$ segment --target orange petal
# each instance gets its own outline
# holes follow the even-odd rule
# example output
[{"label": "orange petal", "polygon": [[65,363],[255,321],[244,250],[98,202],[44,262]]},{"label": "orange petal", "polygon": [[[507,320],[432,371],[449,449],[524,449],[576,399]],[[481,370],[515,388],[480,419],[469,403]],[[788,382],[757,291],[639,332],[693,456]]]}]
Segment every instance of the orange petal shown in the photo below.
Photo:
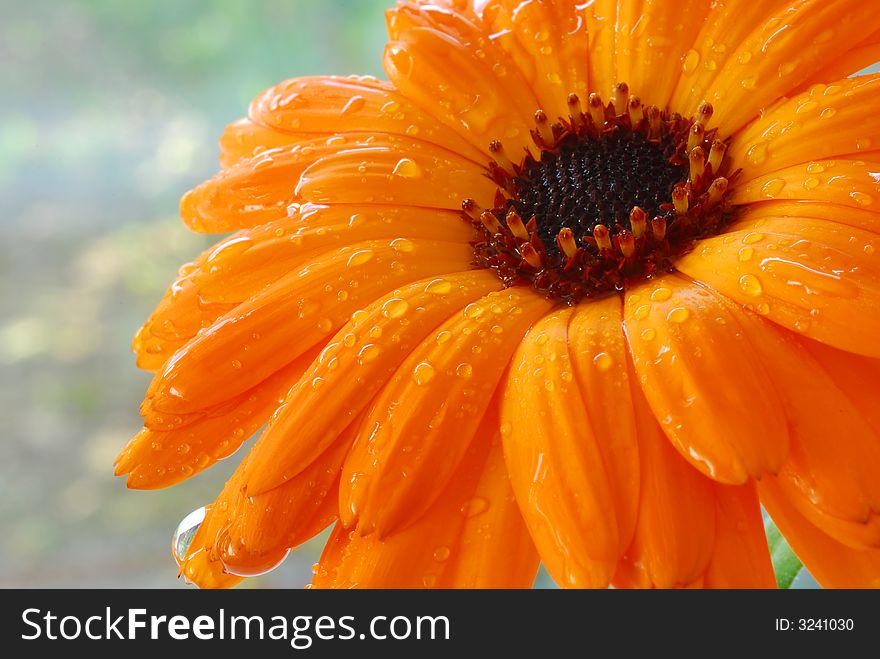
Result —
[{"label": "orange petal", "polygon": [[[775,473],[781,465],[787,449],[787,432],[779,399],[754,347],[743,333],[756,322],[707,289],[670,274],[641,285],[626,295],[625,329],[636,372],[651,407],[667,435],[683,456],[706,475],[723,483],[744,483],[748,477],[759,477],[766,472]],[[719,386],[720,373],[727,385]]]},{"label": "orange petal", "polygon": [[692,21],[700,27],[691,49],[678,61],[681,72],[669,105],[688,117],[695,114],[700,103],[707,98],[707,94],[713,82],[728,62],[739,65],[744,79],[748,76],[753,55],[736,52],[737,47],[758,27],[765,24],[779,9],[788,4],[786,0],[766,0],[752,3],[732,2],[714,3],[701,25],[699,19]]},{"label": "orange petal", "polygon": [[[797,171],[807,174],[822,173],[812,171],[822,166],[814,161],[842,156],[869,148],[873,144],[877,148],[876,137],[880,131],[880,114],[875,109],[880,103],[880,74],[838,81],[828,85],[816,84],[806,91],[778,105],[745,128],[732,143],[727,153],[732,169],[741,168],[742,173],[736,184],[802,163],[813,163]],[[820,177],[802,176],[799,182],[801,186],[807,187]]]},{"label": "orange petal", "polygon": [[339,77],[335,76],[316,76],[290,79],[268,89],[256,97],[250,107],[249,114],[251,122],[285,133],[383,133],[408,137],[435,144],[481,163],[485,160],[481,149],[475,148],[388,83],[368,76]]},{"label": "orange petal", "polygon": [[586,19],[589,42],[589,54],[588,58],[590,90],[598,93],[607,101],[607,97],[616,83],[621,82],[617,74],[617,55],[616,42],[617,32],[616,28],[619,4],[617,0],[595,0],[583,9]]},{"label": "orange petal", "polygon": [[850,44],[850,48],[839,56],[826,62],[823,67],[814,73],[803,83],[802,87],[806,88],[813,84],[826,83],[830,81],[845,79],[880,61],[880,29],[873,32],[861,42],[856,44]]},{"label": "orange petal", "polygon": [[[253,576],[270,570],[284,560],[290,548],[294,548],[313,537],[336,520],[338,513],[338,488],[340,471],[356,427],[352,426],[344,432],[310,465],[295,477],[269,492],[254,495],[245,487],[239,487],[224,512],[226,520],[215,538],[213,547],[228,571],[244,576]],[[246,483],[246,463],[239,466],[240,482]]]},{"label": "orange petal", "polygon": [[638,512],[640,478],[637,434],[629,379],[627,347],[623,331],[623,315],[622,302],[617,295],[600,300],[587,300],[575,307],[568,330],[569,353],[572,361],[574,375],[584,401],[586,416],[607,470],[614,500],[621,551],[625,550],[631,542]]},{"label": "orange petal", "polygon": [[[386,295],[357,313],[336,334],[297,386],[290,390],[287,400],[261,438],[254,451],[249,486],[252,492],[260,492],[273,487],[300,472],[324,450],[338,433],[366,408],[372,398],[396,371],[407,355],[453,313],[501,286],[493,272],[478,270],[420,281]],[[419,378],[429,379],[427,366],[417,370]]]},{"label": "orange petal", "polygon": [[442,588],[530,588],[534,582],[539,564],[538,554],[530,537],[511,488],[504,459],[498,423],[497,411],[490,408],[483,425],[494,424],[494,430],[490,436],[480,432],[477,441],[492,443],[489,456],[472,498],[461,507],[460,512],[465,518],[457,544],[456,556],[450,560],[437,585]]},{"label": "orange petal", "polygon": [[809,571],[824,588],[880,588],[880,549],[854,549],[835,541],[804,518],[786,498],[776,483],[769,481],[759,484],[759,492],[762,503],[794,551]]},{"label": "orange petal", "polygon": [[296,187],[296,194],[309,201],[320,203],[394,204],[432,208],[460,210],[463,198],[472,198],[482,207],[493,207],[497,185],[486,176],[486,168],[438,147],[423,143],[398,144],[384,136],[367,147],[347,149],[323,158],[303,172]]},{"label": "orange petal", "polygon": [[702,241],[694,250],[676,263],[678,269],[775,322],[804,335],[842,349],[871,356],[880,356],[880,343],[875,339],[880,333],[880,268],[873,254],[880,245],[877,235],[856,228],[819,220],[796,216],[761,219],[736,231]]},{"label": "orange petal", "polygon": [[219,140],[220,150],[220,163],[222,167],[227,168],[244,159],[252,158],[267,150],[284,147],[291,147],[301,142],[319,139],[320,135],[313,133],[295,133],[283,132],[254,123],[250,119],[244,118],[228,124]]},{"label": "orange petal", "polygon": [[744,486],[715,485],[716,505],[716,532],[714,552],[705,573],[703,587],[708,588],[776,588],[777,584],[768,547],[755,485],[751,483]]},{"label": "orange petal", "polygon": [[[457,271],[471,258],[470,246],[436,242],[424,244],[424,248],[402,253],[383,241],[367,241],[321,256],[302,269],[292,272],[218,320],[215,324],[181,348],[154,379],[147,394],[154,410],[172,414],[195,411],[226,401],[256,385],[318,343],[329,338],[348,319],[352,312],[393,288],[428,276]],[[342,302],[337,293],[342,289],[348,293]]]},{"label": "orange petal", "polygon": [[880,459],[880,437],[861,415],[859,411],[794,336],[765,324],[762,333],[765,339],[759,359],[766,363],[781,398],[791,433],[790,452],[777,478],[780,488],[805,517],[841,542],[861,547],[880,546]]},{"label": "orange petal", "polygon": [[[466,520],[464,513],[481,479],[490,445],[489,440],[472,443],[457,470],[430,509],[413,525],[382,538],[377,534],[362,535],[359,529],[346,530],[342,523],[337,523],[321,557],[312,585],[317,588],[432,588],[437,586],[448,566],[458,561],[462,549],[458,542]],[[503,552],[505,547],[498,546],[496,551]]]},{"label": "orange petal", "polygon": [[[737,222],[730,227],[731,231],[741,230],[758,231],[762,225],[761,220],[779,218],[809,218],[833,222],[861,229],[880,235],[880,214],[865,208],[852,208],[819,201],[783,200],[769,200],[745,205],[737,216]],[[746,251],[743,256],[750,253]]]},{"label": "orange petal", "polygon": [[200,472],[233,453],[267,421],[287,392],[297,381],[315,357],[315,351],[310,351],[239,397],[233,406],[196,418],[190,423],[168,430],[144,428],[130,441],[117,458],[115,475],[128,474],[127,487],[137,489],[152,489],[172,485]]},{"label": "orange petal", "polygon": [[718,74],[708,87],[705,97],[714,107],[719,126],[723,134],[732,134],[774,101],[796,89],[816,72],[877,29],[877,14],[873,7],[859,0],[842,0],[832,3],[815,0],[793,6],[783,5],[765,20],[761,20],[750,34],[743,39],[732,42],[730,51]]},{"label": "orange petal", "polygon": [[[681,75],[686,52],[694,41],[710,7],[709,0],[680,0],[673,3],[644,1],[619,3],[616,25],[617,79],[628,83],[632,93],[638,95],[644,104],[656,105],[662,109],[666,108]],[[610,93],[610,89],[599,89],[601,94]]]},{"label": "orange petal", "polygon": [[487,147],[493,139],[503,140],[509,153],[518,154],[531,145],[529,130],[533,125],[533,114],[540,105],[511,57],[487,37],[484,30],[473,23],[475,16],[457,10],[427,6],[414,7],[402,4],[386,13],[390,40],[385,50],[384,65],[388,77],[403,95],[432,113],[476,147],[488,154]]},{"label": "orange petal", "polygon": [[574,92],[585,101],[589,92],[587,55],[589,46],[586,23],[579,7],[574,3],[545,3],[541,2],[523,3],[518,0],[494,0],[486,5],[482,13],[487,32],[492,35],[492,40],[509,54],[535,93],[539,107],[552,119],[568,116],[567,94]]},{"label": "orange petal", "polygon": [[447,332],[439,342],[436,334],[422,342],[400,366],[375,399],[344,467],[340,497],[340,518],[349,527],[356,518],[362,533],[376,531],[383,536],[416,520],[437,497],[467,450],[512,354],[528,328],[554,304],[529,288],[513,287],[501,292],[494,292],[469,305],[438,328],[438,334]]},{"label": "orange petal", "polygon": [[632,394],[639,434],[641,468],[640,509],[633,543],[619,563],[613,582],[617,587],[666,588],[689,586],[702,577],[711,560],[715,541],[715,525],[716,507],[713,483],[684,460],[664,436],[639,388],[634,385]]},{"label": "orange petal", "polygon": [[567,308],[549,315],[536,324],[523,340],[511,362],[509,376],[503,389],[502,426],[505,454],[512,486],[535,544],[549,573],[561,586],[607,588],[621,551],[610,473],[598,445],[603,440],[593,435],[578,384],[574,380],[569,352],[568,324],[574,309]]}]

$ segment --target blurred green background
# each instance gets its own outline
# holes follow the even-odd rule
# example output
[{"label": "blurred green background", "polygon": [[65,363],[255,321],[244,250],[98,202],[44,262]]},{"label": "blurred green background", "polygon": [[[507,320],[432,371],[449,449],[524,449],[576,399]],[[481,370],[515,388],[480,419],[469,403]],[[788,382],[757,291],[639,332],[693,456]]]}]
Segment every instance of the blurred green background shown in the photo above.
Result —
[{"label": "blurred green background", "polygon": [[[381,73],[385,0],[281,0],[206,2],[97,0],[70,2],[0,0],[0,218],[5,238],[0,244],[0,411],[4,427],[0,455],[0,587],[148,587],[181,585],[169,549],[177,521],[215,496],[237,462],[237,456],[179,486],[159,492],[128,491],[112,474],[114,455],[141,425],[137,410],[150,375],[136,370],[129,347],[131,338],[174,277],[178,267],[209,244],[209,239],[187,232],[176,215],[180,194],[218,171],[216,142],[225,124],[245,115],[250,99],[266,87],[290,76],[321,73]],[[321,549],[319,541],[290,556],[282,568],[254,582],[259,585],[302,587]]]}]

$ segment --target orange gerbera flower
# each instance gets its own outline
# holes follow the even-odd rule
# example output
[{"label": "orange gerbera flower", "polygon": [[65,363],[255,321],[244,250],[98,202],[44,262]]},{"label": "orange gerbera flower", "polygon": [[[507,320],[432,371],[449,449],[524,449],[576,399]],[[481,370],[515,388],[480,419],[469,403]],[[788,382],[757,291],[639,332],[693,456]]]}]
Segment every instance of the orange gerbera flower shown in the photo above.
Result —
[{"label": "orange gerbera flower", "polygon": [[183,575],[201,586],[225,586],[276,566],[291,549],[336,522],[313,581],[319,587],[528,587],[541,559],[560,586],[771,587],[775,584],[761,520],[760,500],[816,578],[826,586],[880,586],[880,261],[880,75],[846,76],[875,61],[880,53],[880,13],[862,0],[771,2],[460,1],[403,2],[388,13],[387,83],[368,77],[290,79],[262,93],[221,138],[223,171],[182,198],[182,218],[197,232],[236,232],[186,266],[133,343],[140,366],[157,372],[142,408],[145,426],[118,457],[117,469],[134,489],[170,486],[229,456],[268,420],[269,424],[218,497],[178,540]]}]

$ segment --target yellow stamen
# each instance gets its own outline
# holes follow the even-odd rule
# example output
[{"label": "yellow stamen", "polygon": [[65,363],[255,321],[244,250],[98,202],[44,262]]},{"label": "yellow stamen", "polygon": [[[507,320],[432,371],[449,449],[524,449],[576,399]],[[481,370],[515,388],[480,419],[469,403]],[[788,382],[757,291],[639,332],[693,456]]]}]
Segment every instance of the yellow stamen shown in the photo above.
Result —
[{"label": "yellow stamen", "polygon": [[583,113],[579,98],[576,94],[570,93],[567,98],[568,108],[572,124],[575,128],[579,128],[584,125]]},{"label": "yellow stamen", "polygon": [[699,105],[698,112],[698,117],[697,119],[706,129],[708,126],[711,118],[713,114],[713,106],[709,103],[704,101]]},{"label": "yellow stamen", "polygon": [[522,257],[533,269],[540,269],[542,262],[541,256],[530,243],[525,243],[520,246],[519,250]]},{"label": "yellow stamen", "polygon": [[620,250],[624,257],[631,258],[635,253],[635,240],[633,234],[624,228],[617,236],[617,243]]},{"label": "yellow stamen", "polygon": [[494,214],[489,211],[483,211],[480,216],[480,220],[485,228],[489,231],[490,234],[496,234],[504,232],[502,226]]},{"label": "yellow stamen", "polygon": [[538,133],[542,141],[547,148],[553,148],[555,142],[552,129],[545,112],[539,109],[535,114],[535,121]]},{"label": "yellow stamen", "polygon": [[679,215],[683,215],[687,213],[689,205],[688,193],[686,187],[683,185],[677,185],[672,192],[672,198],[676,213]]},{"label": "yellow stamen", "polygon": [[726,143],[717,139],[712,142],[708,162],[712,169],[713,174],[717,174],[721,166],[727,147]]},{"label": "yellow stamen", "polygon": [[470,198],[464,198],[461,205],[463,211],[473,220],[479,219],[482,211],[474,199]]},{"label": "yellow stamen", "polygon": [[632,233],[636,239],[641,239],[645,233],[647,221],[647,215],[644,210],[637,206],[635,206],[630,212],[629,216]]},{"label": "yellow stamen", "polygon": [[715,179],[709,187],[708,192],[708,206],[714,206],[720,201],[727,189],[728,185],[728,181],[725,177],[720,177]]},{"label": "yellow stamen", "polygon": [[604,110],[604,105],[600,96],[595,93],[591,93],[588,100],[589,113],[593,123],[597,130],[602,131],[605,123]]},{"label": "yellow stamen", "polygon": [[499,140],[493,140],[489,145],[489,149],[496,163],[503,169],[512,174],[515,173],[514,167],[512,162],[506,154],[502,144]]},{"label": "yellow stamen", "polygon": [[561,229],[557,237],[557,241],[560,248],[568,258],[573,258],[576,256],[578,249],[571,229],[566,227],[566,228]]},{"label": "yellow stamen", "polygon": [[613,86],[611,102],[614,108],[615,115],[623,114],[626,110],[627,101],[629,94],[629,90],[628,86],[625,82],[621,82]]},{"label": "yellow stamen", "polygon": [[651,229],[654,239],[661,242],[665,237],[667,223],[665,218],[658,216],[651,220]]},{"label": "yellow stamen", "polygon": [[648,118],[650,130],[649,133],[650,139],[659,139],[662,134],[662,122],[660,110],[655,106],[649,106],[645,109],[645,113]]},{"label": "yellow stamen", "polygon": [[604,225],[599,224],[594,227],[593,231],[593,235],[597,243],[597,246],[601,252],[611,250],[612,246],[608,230]]},{"label": "yellow stamen", "polygon": [[507,214],[505,220],[508,227],[510,229],[514,236],[524,241],[528,241],[530,236],[521,218],[515,210],[511,209]]},{"label": "yellow stamen", "polygon": [[692,151],[695,147],[703,143],[705,129],[700,122],[695,122],[689,132],[687,148],[688,152]]},{"label": "yellow stamen", "polygon": [[634,128],[642,121],[644,114],[640,99],[636,96],[632,95],[629,98],[628,107],[628,111],[630,119],[630,125]]},{"label": "yellow stamen", "polygon": [[705,153],[701,146],[697,146],[689,153],[689,181],[693,184],[704,173],[705,163]]}]

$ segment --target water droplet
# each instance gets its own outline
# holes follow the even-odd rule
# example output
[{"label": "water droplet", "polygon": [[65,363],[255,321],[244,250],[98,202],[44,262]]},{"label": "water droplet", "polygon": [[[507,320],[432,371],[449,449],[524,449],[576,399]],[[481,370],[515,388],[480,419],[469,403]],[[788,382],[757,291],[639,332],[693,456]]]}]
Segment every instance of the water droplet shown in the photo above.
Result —
[{"label": "water droplet", "polygon": [[353,253],[349,258],[347,264],[349,267],[362,265],[371,260],[374,256],[374,251],[370,249],[365,249],[363,250],[359,250]]},{"label": "water droplet", "polygon": [[366,99],[362,96],[357,95],[350,98],[343,108],[341,112],[342,115],[347,115],[355,113],[363,109],[366,103]]},{"label": "water droplet", "polygon": [[232,368],[237,369],[243,368],[242,367],[242,363],[238,360],[232,360],[231,364]]},{"label": "water droplet", "polygon": [[786,184],[785,180],[777,177],[766,182],[762,187],[762,193],[765,197],[772,198],[779,194],[785,186]]},{"label": "water droplet", "polygon": [[809,112],[818,107],[818,103],[814,101],[806,101],[798,106],[796,113],[799,114]]},{"label": "water droplet", "polygon": [[812,177],[805,179],[803,184],[804,188],[808,190],[812,190],[816,188],[819,184],[819,179]]},{"label": "water droplet", "polygon": [[500,334],[504,331],[502,326],[500,325],[493,325],[490,330],[493,334]]},{"label": "water droplet", "polygon": [[412,253],[415,249],[415,244],[411,240],[404,238],[395,238],[390,244],[391,248],[400,253]]},{"label": "water droplet", "polygon": [[863,207],[869,206],[873,200],[870,196],[862,192],[855,191],[850,193],[850,197],[855,201],[858,206]]},{"label": "water droplet", "polygon": [[448,559],[450,555],[450,548],[442,546],[435,549],[433,553],[434,561],[442,562]]},{"label": "water droplet", "polygon": [[742,239],[743,243],[748,245],[757,243],[761,241],[765,238],[765,234],[758,232],[751,232]]},{"label": "water droplet", "polygon": [[349,222],[349,226],[353,228],[364,223],[367,218],[363,213],[355,213],[350,216]]},{"label": "water droplet", "polygon": [[400,104],[396,101],[392,100],[393,101],[389,101],[382,106],[381,107],[381,111],[386,114],[393,114],[397,112],[400,108]]},{"label": "water droplet", "polygon": [[333,326],[332,321],[328,318],[323,318],[318,321],[318,328],[322,333],[326,333],[330,331]]},{"label": "water droplet", "polygon": [[449,293],[452,289],[452,285],[448,280],[441,278],[430,281],[424,289],[426,293],[438,295],[444,295]]},{"label": "water droplet", "polygon": [[816,162],[812,162],[807,165],[806,170],[809,173],[821,173],[825,171],[825,167],[821,164]]},{"label": "water droplet", "polygon": [[465,317],[470,318],[476,318],[482,315],[484,311],[483,307],[476,303],[471,303],[465,307],[464,312]]},{"label": "water droplet", "polygon": [[797,331],[801,332],[805,332],[809,330],[811,322],[809,318],[798,318],[794,323],[794,327]]},{"label": "water droplet", "polygon": [[650,341],[656,338],[656,331],[652,328],[646,328],[640,333],[640,338],[645,341]]},{"label": "water droplet", "polygon": [[741,64],[746,64],[752,59],[752,55],[750,51],[744,51],[739,53],[737,57],[737,61]]},{"label": "water droplet", "polygon": [[505,421],[500,424],[500,432],[502,436],[508,436],[512,431],[512,423]]},{"label": "water droplet", "polygon": [[417,385],[421,386],[426,384],[432,380],[435,374],[433,366],[426,362],[421,362],[413,369],[413,378]]},{"label": "water droplet", "polygon": [[819,115],[820,119],[827,119],[833,117],[836,113],[836,109],[831,107],[826,107],[821,111]]},{"label": "water droplet", "polygon": [[755,250],[751,247],[745,247],[740,249],[738,255],[738,261],[743,262],[749,261],[753,256]]},{"label": "water droplet", "polygon": [[359,364],[363,365],[373,361],[379,356],[380,348],[374,344],[365,344],[358,353],[357,357]]},{"label": "water droplet", "polygon": [[391,298],[383,304],[382,311],[383,315],[387,318],[399,318],[405,314],[409,306],[405,300],[398,298]]},{"label": "water droplet", "polygon": [[689,309],[683,307],[679,307],[671,310],[666,318],[670,322],[679,324],[685,322],[689,318],[690,314]]},{"label": "water droplet", "polygon": [[314,377],[311,383],[312,390],[317,390],[325,384],[325,379],[321,377]]},{"label": "water droplet", "polygon": [[672,296],[672,292],[669,288],[663,287],[659,287],[653,291],[651,295],[651,300],[658,301],[663,301],[667,300]]},{"label": "water droplet", "polygon": [[682,63],[682,69],[684,73],[689,74],[693,72],[699,64],[700,59],[700,55],[696,50],[692,49],[685,54]]},{"label": "water droplet", "polygon": [[456,375],[462,378],[467,379],[471,377],[473,372],[473,368],[470,364],[465,362],[458,365],[456,369]]},{"label": "water droplet", "polygon": [[761,165],[767,160],[768,154],[767,142],[760,142],[753,145],[747,150],[746,155],[747,159],[754,165]]},{"label": "water droplet", "polygon": [[869,255],[873,255],[875,252],[875,247],[871,244],[866,244],[863,249],[865,254]]},{"label": "water droplet", "polygon": [[422,175],[422,170],[414,161],[408,158],[402,158],[397,163],[394,168],[392,173],[397,176],[404,178],[420,178]]},{"label": "water droplet", "polygon": [[744,78],[741,82],[742,87],[747,90],[751,90],[755,88],[757,81],[757,76],[751,76],[747,78]]},{"label": "water droplet", "polygon": [[788,75],[792,73],[795,69],[797,65],[796,62],[786,62],[779,65],[778,69],[778,73],[779,77],[783,77]]},{"label": "water droplet", "polygon": [[608,353],[604,352],[600,352],[593,358],[593,362],[597,369],[603,372],[607,372],[612,366],[614,362],[613,358]]},{"label": "water droplet", "polygon": [[[488,500],[482,497],[475,497],[461,507],[461,513],[466,517],[474,517],[488,510],[490,504]],[[502,424],[502,434],[505,434],[503,429],[505,424]]]},{"label": "water droplet", "polygon": [[761,294],[763,290],[760,280],[755,276],[751,274],[746,274],[741,277],[739,281],[739,285],[742,291],[751,296],[757,296]]},{"label": "water droplet", "polygon": [[206,515],[207,507],[201,507],[188,514],[179,524],[173,536],[172,545],[173,554],[178,564],[182,564],[194,537],[196,534]]},{"label": "water droplet", "polygon": [[638,307],[633,314],[635,319],[642,320],[646,318],[650,313],[651,309],[651,305],[647,304]]},{"label": "water droplet", "polygon": [[452,334],[448,330],[444,330],[439,332],[436,336],[436,341],[439,346],[447,342],[452,338]]},{"label": "water droplet", "polygon": [[756,305],[756,311],[761,315],[766,315],[770,312],[770,308],[769,303],[763,302]]},{"label": "water droplet", "polygon": [[343,337],[342,342],[346,347],[353,347],[356,341],[356,336],[352,333],[348,333]]}]

